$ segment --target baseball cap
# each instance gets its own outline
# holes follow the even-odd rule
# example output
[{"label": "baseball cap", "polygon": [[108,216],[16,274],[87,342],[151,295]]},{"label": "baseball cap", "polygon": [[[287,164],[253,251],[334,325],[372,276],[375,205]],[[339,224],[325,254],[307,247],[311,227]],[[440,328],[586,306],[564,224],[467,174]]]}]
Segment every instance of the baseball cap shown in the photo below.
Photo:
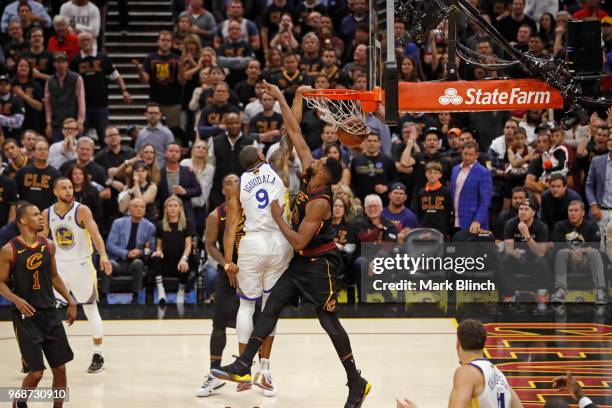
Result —
[{"label": "baseball cap", "polygon": [[527,205],[531,208],[537,213],[539,209],[539,207],[537,203],[534,199],[530,198],[525,200],[519,205]]},{"label": "baseball cap", "polygon": [[450,130],[449,128],[448,134],[450,135],[451,133],[455,135],[456,136],[460,136],[461,132],[461,129],[457,128],[451,128]]},{"label": "baseball cap", "polygon": [[424,136],[426,136],[429,134],[436,134],[440,140],[441,136],[441,131],[436,127],[430,127],[424,132]]},{"label": "baseball cap", "polygon": [[405,193],[407,193],[407,189],[405,185],[403,183],[399,182],[396,182],[392,184],[390,189],[389,191],[391,192],[398,189],[402,190]]},{"label": "baseball cap", "polygon": [[607,16],[603,18],[601,22],[602,25],[612,25],[612,17],[608,16]]},{"label": "baseball cap", "polygon": [[0,82],[10,82],[10,78],[6,75],[0,75]]}]

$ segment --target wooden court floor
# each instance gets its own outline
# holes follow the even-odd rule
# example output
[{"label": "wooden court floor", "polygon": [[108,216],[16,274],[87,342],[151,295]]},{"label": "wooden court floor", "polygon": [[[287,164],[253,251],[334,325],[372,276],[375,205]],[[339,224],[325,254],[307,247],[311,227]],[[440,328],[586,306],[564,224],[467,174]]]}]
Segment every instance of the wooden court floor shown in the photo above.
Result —
[{"label": "wooden court floor", "polygon": [[[228,383],[218,394],[205,398],[197,398],[194,393],[208,372],[209,336],[212,329],[212,320],[183,319],[179,320],[118,320],[105,322],[104,356],[106,361],[106,370],[99,374],[88,374],[86,370],[90,362],[92,352],[88,322],[79,321],[67,329],[70,343],[75,353],[75,360],[68,364],[68,378],[70,390],[70,402],[64,405],[81,408],[126,407],[134,408],[183,407],[237,408],[266,407],[289,408],[342,407],[347,394],[345,374],[329,339],[315,319],[281,319],[272,353],[271,370],[278,392],[275,398],[264,397],[258,389],[237,393],[234,384]],[[419,408],[437,408],[446,406],[452,382],[452,374],[458,363],[455,350],[455,319],[342,319],[349,335],[358,367],[374,387],[363,407],[395,407],[395,397],[407,397],[419,403]],[[10,322],[0,322],[0,386],[18,386],[23,376],[20,372],[19,353]],[[235,332],[229,329],[223,363],[229,362],[237,350]],[[50,386],[50,370],[40,385]],[[29,404],[35,407],[44,404]]]}]

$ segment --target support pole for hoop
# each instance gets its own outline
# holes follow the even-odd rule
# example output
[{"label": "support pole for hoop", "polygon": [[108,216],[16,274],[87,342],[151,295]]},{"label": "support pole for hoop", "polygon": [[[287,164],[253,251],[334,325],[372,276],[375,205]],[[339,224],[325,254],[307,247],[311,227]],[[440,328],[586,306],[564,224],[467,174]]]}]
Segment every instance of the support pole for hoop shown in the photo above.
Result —
[{"label": "support pole for hoop", "polygon": [[385,90],[385,122],[389,125],[397,125],[399,122],[398,99],[398,69],[395,54],[395,19],[394,12],[395,5],[393,0],[386,1],[386,34],[387,46],[386,61],[384,67],[383,78],[383,82]]},{"label": "support pole for hoop", "polygon": [[458,8],[456,0],[449,0],[450,12],[448,18],[448,52],[447,75],[446,81],[458,81],[458,68],[456,63],[457,47],[457,30]]}]

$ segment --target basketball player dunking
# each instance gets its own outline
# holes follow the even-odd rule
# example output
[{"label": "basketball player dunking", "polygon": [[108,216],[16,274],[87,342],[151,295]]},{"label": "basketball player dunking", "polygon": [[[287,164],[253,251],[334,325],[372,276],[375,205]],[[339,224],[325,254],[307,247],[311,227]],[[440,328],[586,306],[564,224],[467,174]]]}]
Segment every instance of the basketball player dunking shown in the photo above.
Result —
[{"label": "basketball player dunking", "polygon": [[[241,164],[246,170],[240,178],[240,183],[231,190],[227,200],[227,220],[224,238],[225,260],[225,269],[229,276],[235,275],[237,280],[237,293],[240,299],[240,305],[236,319],[236,328],[240,353],[245,349],[253,330],[253,319],[257,299],[262,298],[262,309],[266,305],[272,288],[287,268],[293,256],[293,250],[279,228],[272,215],[270,203],[280,201],[288,219],[290,202],[289,185],[289,177],[285,166],[279,166],[278,170],[273,169],[266,161],[262,151],[254,146],[245,146],[238,156]],[[253,383],[262,389],[265,396],[271,397],[277,395],[269,368],[269,362],[275,330],[272,330],[263,343],[259,355],[260,370]],[[240,242],[237,265],[234,261],[234,241],[236,234],[236,226],[242,215],[244,216],[244,234]],[[284,135],[276,162],[286,162],[293,148]]]},{"label": "basketball player dunking", "polygon": [[[220,368],[222,356],[226,343],[226,327],[235,327],[239,303],[236,293],[236,282],[235,275],[228,275],[224,269],[225,264],[224,251],[224,234],[227,218],[226,201],[210,213],[206,220],[205,241],[206,251],[218,264],[218,274],[215,283],[215,299],[213,319],[213,328],[210,339],[210,368]],[[208,374],[203,384],[196,392],[197,397],[208,397],[226,384],[224,382]],[[240,178],[231,172],[222,179],[222,192],[226,199],[235,186],[239,186]],[[239,243],[242,232],[240,225],[236,234],[235,247]],[[234,251],[234,263],[237,259],[237,251]]]},{"label": "basketball player dunking", "polygon": [[74,201],[73,188],[72,182],[68,178],[60,177],[55,181],[53,190],[58,202],[47,209],[43,213],[43,219],[45,223],[44,236],[48,237],[50,232],[57,248],[57,265],[59,274],[75,297],[78,303],[82,304],[84,312],[92,327],[93,343],[93,353],[92,361],[88,369],[88,373],[97,373],[103,370],[104,366],[103,349],[103,326],[97,304],[97,281],[96,270],[93,264],[92,257],[93,252],[92,241],[100,255],[100,267],[109,276],[112,272],[112,266],[107,256],[104,242],[90,210],[87,206]]},{"label": "basketball player dunking", "polygon": [[[73,359],[73,353],[69,345],[64,328],[55,305],[54,288],[68,301],[68,325],[72,324],[76,318],[76,303],[57,272],[55,260],[55,248],[53,243],[37,235],[43,228],[43,221],[39,209],[31,203],[25,203],[18,208],[16,219],[21,234],[13,239],[0,250],[0,294],[13,304],[11,313],[15,331],[21,354],[29,370],[22,383],[23,389],[35,389],[42,377],[45,367],[43,354],[47,359],[53,374],[53,386],[56,390],[65,389],[67,385],[65,364]],[[13,406],[18,408],[27,407],[27,399],[12,402]],[[54,402],[53,408],[63,407],[63,398],[56,398]],[[10,280],[11,288],[7,286]]]},{"label": "basketball player dunking", "polygon": [[[478,320],[466,319],[457,327],[457,343],[456,347],[461,366],[455,372],[453,380],[453,387],[449,399],[448,408],[498,408],[502,407],[511,408],[522,408],[523,406],[515,391],[510,387],[504,374],[484,356],[483,350],[485,346],[487,336],[486,329]],[[397,401],[397,408],[417,408],[415,404],[408,400]]]},{"label": "basketball player dunking", "polygon": [[288,225],[283,216],[284,210],[276,200],[270,203],[273,217],[283,234],[296,252],[287,270],[272,289],[269,299],[258,320],[244,352],[230,365],[211,370],[211,374],[220,379],[247,383],[251,382],[250,368],[253,359],[265,338],[274,330],[282,309],[299,295],[306,301],[315,305],[315,310],[320,323],[329,336],[345,369],[348,381],[349,394],[344,408],[360,407],[371,388],[371,384],[362,377],[356,367],[347,333],[340,323],[336,310],[335,274],[341,264],[341,259],[334,241],[334,235],[331,222],[332,214],[331,186],[340,180],[342,173],[342,166],[336,159],[328,158],[314,161],[310,150],[302,136],[300,128],[279,87],[265,83],[265,91],[274,96],[280,103],[287,132],[296,149],[302,165],[306,169],[306,175],[302,180],[299,193],[295,202],[291,219],[292,225]]}]

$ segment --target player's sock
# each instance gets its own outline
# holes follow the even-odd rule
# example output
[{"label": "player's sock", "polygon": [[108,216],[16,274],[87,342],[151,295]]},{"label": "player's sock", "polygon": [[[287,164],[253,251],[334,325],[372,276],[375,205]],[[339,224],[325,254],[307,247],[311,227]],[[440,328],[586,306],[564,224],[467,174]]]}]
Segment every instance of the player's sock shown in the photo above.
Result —
[{"label": "player's sock", "polygon": [[103,354],[103,343],[97,344],[94,343],[93,348],[93,352],[94,354],[98,354],[102,356]]},{"label": "player's sock", "polygon": [[270,360],[266,358],[261,358],[259,362],[260,367],[260,371],[269,371]]},{"label": "player's sock", "polygon": [[176,302],[177,304],[184,303],[185,293],[186,285],[184,284],[179,284],[178,289],[176,300]]},{"label": "player's sock", "polygon": [[356,367],[351,348],[349,337],[341,324],[336,313],[334,312],[327,312],[317,307],[317,314],[320,324],[329,336],[345,369],[348,381],[352,381],[360,376],[359,372]]},{"label": "player's sock", "polygon": [[244,344],[248,342],[250,337],[253,330],[253,316],[255,312],[256,303],[257,302],[241,298],[240,299],[240,304],[238,312],[236,318],[236,333],[239,343]]},{"label": "player's sock", "polygon": [[[83,304],[83,310],[88,320],[91,325],[92,331],[92,337],[95,339],[103,339],[103,326],[101,317],[97,306],[97,302],[94,301],[92,304]],[[94,345],[94,354],[97,353],[102,355],[102,344],[98,345]],[[100,352],[96,351],[96,347],[100,347]]]},{"label": "player's sock", "polygon": [[213,330],[211,334],[210,345],[210,357],[211,355],[210,364],[210,368],[219,368],[221,363],[221,357],[226,344],[226,337],[225,328],[218,328],[213,326]]},{"label": "player's sock", "polygon": [[156,284],[158,293],[158,298],[159,300],[164,299],[165,302],[166,296],[165,289],[163,283],[163,279],[161,275],[155,277]]}]

